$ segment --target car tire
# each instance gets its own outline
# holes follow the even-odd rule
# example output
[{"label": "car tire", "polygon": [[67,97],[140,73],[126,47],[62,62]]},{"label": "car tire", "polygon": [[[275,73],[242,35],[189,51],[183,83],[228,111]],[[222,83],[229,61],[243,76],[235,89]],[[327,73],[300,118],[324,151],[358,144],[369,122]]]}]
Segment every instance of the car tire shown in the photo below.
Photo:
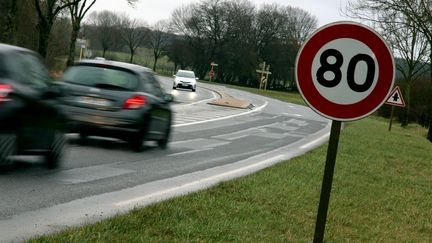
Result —
[{"label": "car tire", "polygon": [[170,137],[171,130],[171,126],[172,122],[171,118],[169,118],[168,125],[165,132],[164,137],[163,139],[157,141],[158,147],[164,150],[167,149]]},{"label": "car tire", "polygon": [[[130,139],[129,142],[132,148],[135,152],[142,152],[144,149],[145,148],[144,143],[146,140],[147,139],[148,125],[149,124],[145,123],[140,131]],[[149,121],[150,118],[147,117],[143,120],[148,121]]]},{"label": "car tire", "polygon": [[47,168],[52,169],[57,168],[61,161],[63,157],[64,152],[64,148],[66,141],[65,135],[61,132],[60,131],[56,131],[53,136],[53,140],[51,143],[50,149],[49,150],[45,156],[45,164]]},{"label": "car tire", "polygon": [[6,133],[4,134],[0,134],[0,172],[4,172],[9,170],[12,169],[13,165],[13,161],[11,157],[11,156],[16,154],[17,146],[17,138],[15,134],[11,133]]},{"label": "car tire", "polygon": [[192,88],[192,92],[196,92],[196,88]]},{"label": "car tire", "polygon": [[80,132],[79,135],[80,139],[83,140],[87,139],[89,135],[87,132]]},{"label": "car tire", "polygon": [[145,136],[143,134],[139,134],[139,135],[134,136],[129,142],[132,148],[135,152],[142,152],[144,150],[144,146]]},{"label": "car tire", "polygon": [[177,87],[174,83],[173,88],[174,89],[178,88]]}]

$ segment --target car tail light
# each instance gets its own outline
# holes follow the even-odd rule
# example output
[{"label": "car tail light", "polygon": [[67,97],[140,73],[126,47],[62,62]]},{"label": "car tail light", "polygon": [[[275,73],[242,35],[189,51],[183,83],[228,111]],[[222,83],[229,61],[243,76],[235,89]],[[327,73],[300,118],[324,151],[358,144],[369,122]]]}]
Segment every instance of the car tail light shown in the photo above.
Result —
[{"label": "car tail light", "polygon": [[4,84],[0,84],[0,102],[4,102],[12,100],[7,96],[9,96],[9,92],[10,94],[13,90],[11,85]]},{"label": "car tail light", "polygon": [[137,109],[145,105],[147,101],[145,96],[134,96],[128,99],[127,99],[123,107],[125,109]]}]

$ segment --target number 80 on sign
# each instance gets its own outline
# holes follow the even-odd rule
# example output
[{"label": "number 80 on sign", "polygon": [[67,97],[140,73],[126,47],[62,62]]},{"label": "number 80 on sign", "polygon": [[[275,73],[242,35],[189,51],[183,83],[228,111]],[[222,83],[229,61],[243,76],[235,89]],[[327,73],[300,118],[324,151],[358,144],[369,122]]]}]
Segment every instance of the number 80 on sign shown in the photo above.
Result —
[{"label": "number 80 on sign", "polygon": [[394,64],[392,54],[384,41],[376,32],[365,26],[352,22],[337,22],[323,27],[314,33],[305,43],[300,50],[296,62],[296,82],[301,94],[310,107],[320,114],[333,120],[346,121],[359,119],[372,113],[384,103],[392,88],[394,80]]}]

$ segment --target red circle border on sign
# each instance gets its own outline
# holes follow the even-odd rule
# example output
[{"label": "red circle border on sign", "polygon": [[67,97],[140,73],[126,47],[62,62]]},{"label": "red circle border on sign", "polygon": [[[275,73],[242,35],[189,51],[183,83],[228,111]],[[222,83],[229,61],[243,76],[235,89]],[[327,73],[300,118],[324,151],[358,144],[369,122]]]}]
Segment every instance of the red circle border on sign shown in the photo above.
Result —
[{"label": "red circle border on sign", "polygon": [[[390,93],[393,86],[395,73],[393,56],[383,39],[372,30],[365,26],[352,22],[337,22],[332,24],[325,26],[316,32],[308,39],[299,52],[296,63],[296,79],[297,85],[303,97],[310,107],[320,114],[326,117],[334,120],[347,121],[360,119],[372,113],[382,105]],[[377,83],[373,91],[365,98],[357,103],[349,104],[338,104],[331,101],[322,96],[313,83],[312,74],[312,63],[315,56],[322,47],[329,42],[341,38],[349,38],[357,40],[368,46],[374,54],[379,67],[379,71]]]}]

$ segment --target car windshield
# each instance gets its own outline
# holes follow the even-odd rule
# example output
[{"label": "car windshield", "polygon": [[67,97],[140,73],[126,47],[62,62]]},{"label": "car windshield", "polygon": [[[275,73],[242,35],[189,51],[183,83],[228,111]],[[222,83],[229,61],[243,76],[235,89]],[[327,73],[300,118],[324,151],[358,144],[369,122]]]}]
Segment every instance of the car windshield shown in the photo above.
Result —
[{"label": "car windshield", "polygon": [[107,89],[130,90],[134,90],[137,88],[139,80],[137,76],[133,73],[118,69],[112,68],[108,66],[104,67],[85,65],[77,65],[69,68],[64,74],[63,79],[65,82],[82,85]]},{"label": "car windshield", "polygon": [[180,77],[191,78],[195,78],[195,76],[193,72],[179,71],[178,71],[176,75],[176,76]]}]

